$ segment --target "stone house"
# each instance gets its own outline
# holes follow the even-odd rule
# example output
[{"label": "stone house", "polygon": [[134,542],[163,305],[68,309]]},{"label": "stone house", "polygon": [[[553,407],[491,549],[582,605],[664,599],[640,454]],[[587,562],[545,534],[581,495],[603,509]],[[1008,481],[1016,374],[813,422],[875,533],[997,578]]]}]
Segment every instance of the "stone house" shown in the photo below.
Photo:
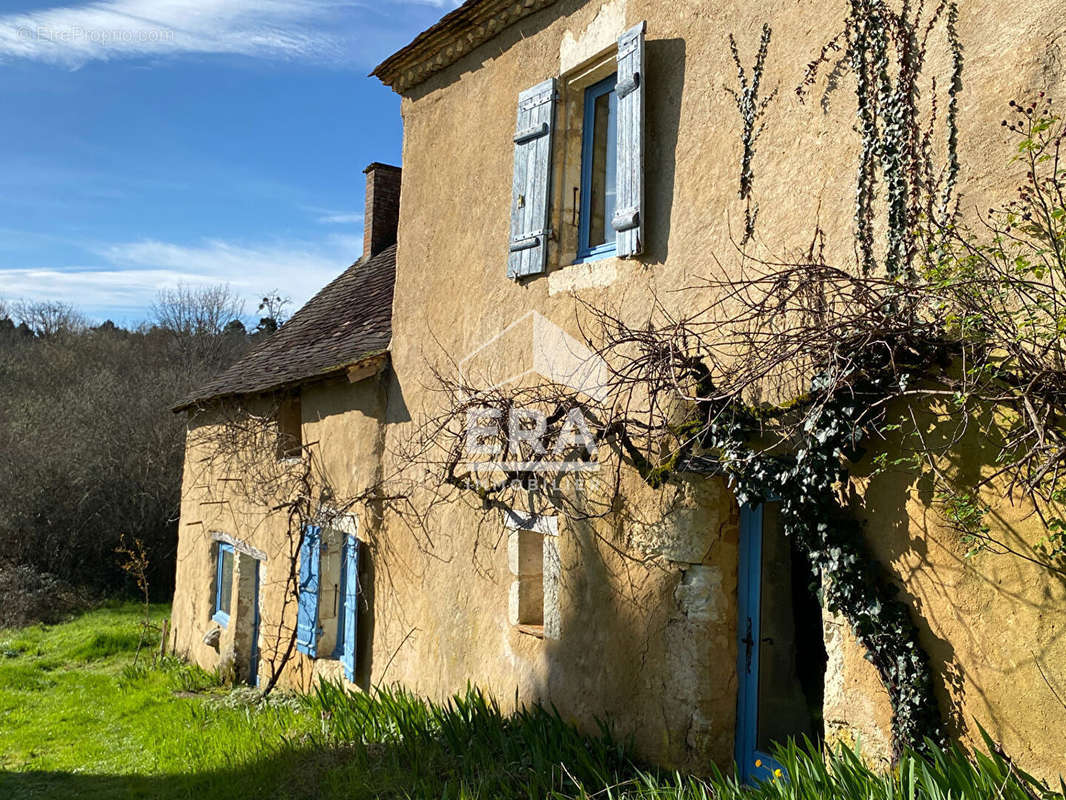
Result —
[{"label": "stone house", "polygon": [[[281,665],[281,681],[302,686],[323,675],[365,687],[394,681],[436,698],[475,682],[506,703],[549,702],[581,725],[605,716],[649,758],[695,771],[736,761],[745,777],[770,741],[799,733],[860,741],[868,758],[889,758],[892,710],[888,696],[845,621],[821,610],[803,565],[778,531],[774,505],[740,507],[722,478],[692,476],[655,490],[619,467],[628,516],[581,519],[537,502],[505,511],[460,499],[435,505],[431,521],[418,529],[370,489],[420,465],[409,463],[412,433],[442,400],[433,383],[451,364],[476,362],[483,376],[548,373],[537,347],[580,341],[585,304],[597,304],[639,323],[657,306],[680,309],[702,301],[693,284],[732,251],[744,208],[736,198],[741,126],[733,99],[722,87],[736,76],[728,36],[753,53],[764,22],[774,31],[762,84],[781,89],[759,144],[760,226],[783,249],[808,245],[815,224],[842,256],[850,245],[857,142],[844,86],[804,104],[792,92],[807,65],[842,27],[847,4],[769,1],[716,4],[643,0],[470,0],[379,66],[374,74],[402,96],[404,168],[368,167],[364,256],[297,313],[275,336],[181,406],[190,416],[174,607],[174,646],[208,669],[227,664],[241,680],[262,680],[266,664]],[[870,549],[898,581],[936,675],[936,693],[952,735],[972,744],[980,722],[1027,770],[1050,777],[1063,771],[1066,588],[1027,561],[987,556],[972,559],[925,495],[904,475],[857,478]],[[960,102],[961,187],[969,205],[988,208],[1013,180],[1007,154],[990,158],[1006,99],[1041,90],[1062,95],[1063,0],[1010,5],[963,2],[956,25],[968,68]],[[244,462],[216,463],[204,450],[234,416],[262,420],[277,443]],[[1022,505],[996,502],[996,534],[1030,547],[1044,533]],[[302,493],[316,521],[257,501],[240,485],[274,483]],[[929,70],[945,71],[948,57],[932,52]]]}]

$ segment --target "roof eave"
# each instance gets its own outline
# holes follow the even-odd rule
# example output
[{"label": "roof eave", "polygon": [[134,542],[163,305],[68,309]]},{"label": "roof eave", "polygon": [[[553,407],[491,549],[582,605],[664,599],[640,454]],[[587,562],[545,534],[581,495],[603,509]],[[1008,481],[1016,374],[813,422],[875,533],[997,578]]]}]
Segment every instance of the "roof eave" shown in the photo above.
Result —
[{"label": "roof eave", "polygon": [[557,2],[557,0],[525,0],[519,4],[511,0],[470,0],[447,14],[436,24],[420,34],[409,44],[389,57],[370,73],[401,95],[459,60],[515,23]]},{"label": "roof eave", "polygon": [[[173,407],[171,411],[176,414],[224,401],[280,392],[328,380],[347,376],[351,382],[357,382],[377,374],[387,366],[390,358],[388,348],[368,353],[353,361],[343,363],[315,373],[243,391],[232,391],[191,398]],[[358,379],[352,380],[353,373],[359,375]],[[369,369],[376,365],[378,369]]]}]

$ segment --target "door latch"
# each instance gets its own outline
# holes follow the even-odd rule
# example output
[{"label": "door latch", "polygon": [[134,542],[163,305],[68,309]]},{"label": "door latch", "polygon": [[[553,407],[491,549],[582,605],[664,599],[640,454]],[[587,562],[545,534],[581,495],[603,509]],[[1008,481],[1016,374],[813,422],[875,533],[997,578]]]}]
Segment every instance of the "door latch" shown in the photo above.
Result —
[{"label": "door latch", "polygon": [[753,626],[752,617],[747,618],[746,634],[745,638],[741,640],[745,647],[745,672],[750,674],[752,662],[753,650],[755,642],[753,636]]}]

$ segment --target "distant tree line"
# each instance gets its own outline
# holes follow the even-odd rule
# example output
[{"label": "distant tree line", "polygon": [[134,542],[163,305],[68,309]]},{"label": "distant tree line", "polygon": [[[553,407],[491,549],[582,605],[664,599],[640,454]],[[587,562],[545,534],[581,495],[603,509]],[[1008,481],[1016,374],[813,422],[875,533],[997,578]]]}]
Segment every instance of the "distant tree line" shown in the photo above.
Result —
[{"label": "distant tree line", "polygon": [[[0,303],[0,587],[9,623],[43,616],[31,607],[43,603],[43,611],[60,586],[96,596],[130,589],[115,552],[122,540],[140,540],[149,559],[152,593],[166,599],[173,587],[185,430],[185,418],[170,411],[177,402],[279,327],[285,302],[275,294],[265,297],[259,311],[266,314],[251,332],[241,321],[243,305],[227,286],[202,288],[183,287],[161,291],[145,323],[129,328],[108,321],[94,326],[72,306],[58,302]],[[20,602],[25,607],[20,615],[14,609]]]}]

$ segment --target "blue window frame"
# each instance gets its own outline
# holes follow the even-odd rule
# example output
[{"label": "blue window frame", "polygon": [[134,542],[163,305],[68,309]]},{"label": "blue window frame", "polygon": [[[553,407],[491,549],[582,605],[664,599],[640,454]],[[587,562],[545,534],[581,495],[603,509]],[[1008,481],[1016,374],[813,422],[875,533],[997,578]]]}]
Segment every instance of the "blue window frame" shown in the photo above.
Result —
[{"label": "blue window frame", "polygon": [[214,597],[214,611],[212,619],[225,628],[228,624],[230,617],[235,552],[232,545],[222,542],[218,542],[217,549],[216,579]]},{"label": "blue window frame", "polygon": [[584,99],[579,226],[578,263],[610,256],[616,252],[616,236],[611,224],[616,207],[617,133],[618,100],[615,90],[616,74],[586,88]]}]

